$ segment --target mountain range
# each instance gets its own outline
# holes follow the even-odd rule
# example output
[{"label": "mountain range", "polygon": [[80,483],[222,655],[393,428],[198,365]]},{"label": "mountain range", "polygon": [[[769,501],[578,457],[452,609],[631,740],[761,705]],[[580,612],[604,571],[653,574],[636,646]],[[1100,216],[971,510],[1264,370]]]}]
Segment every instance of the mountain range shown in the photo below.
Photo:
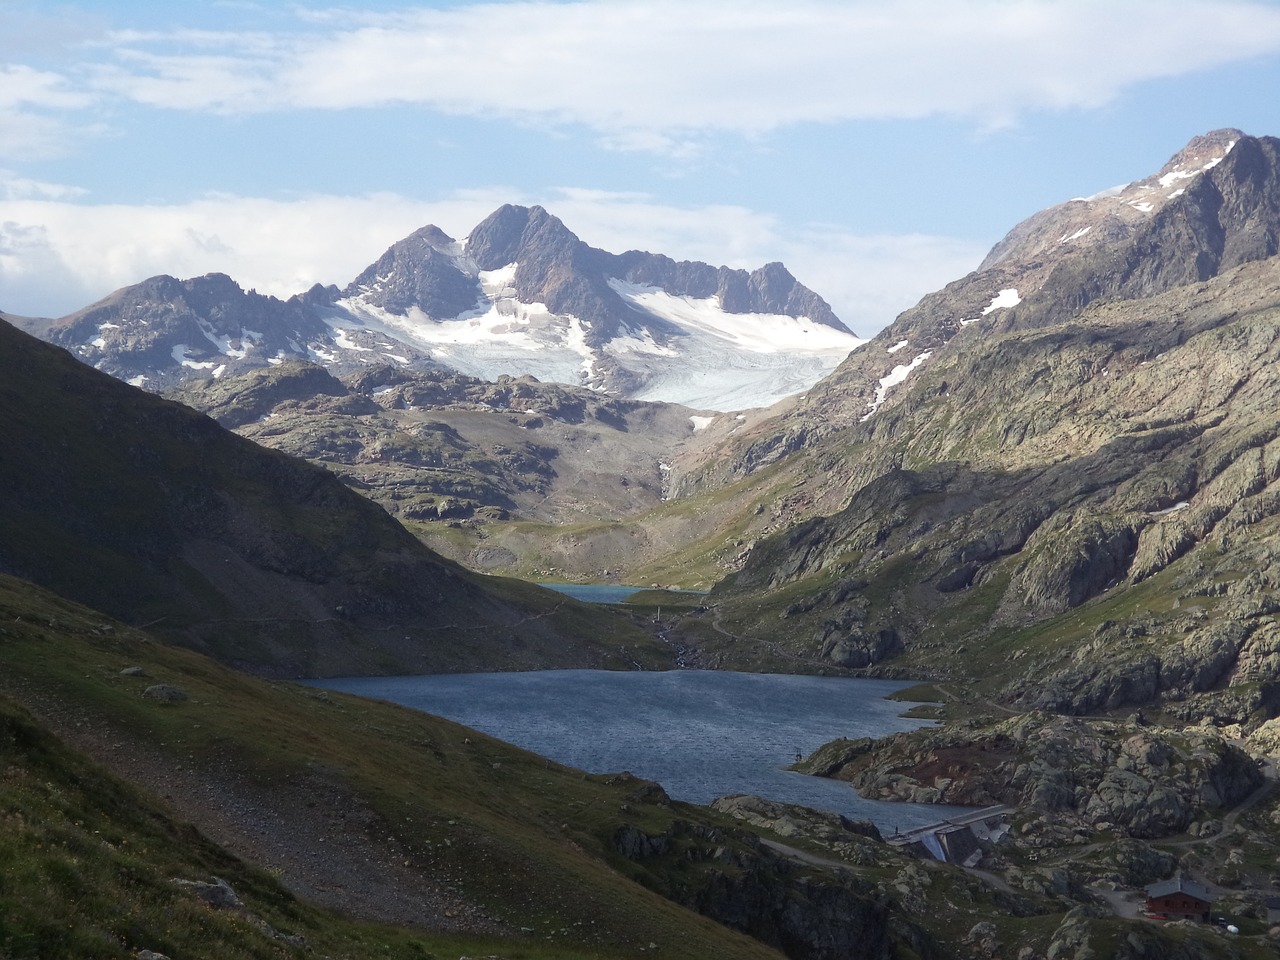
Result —
[{"label": "mountain range", "polygon": [[502,374],[591,387],[622,398],[676,402],[700,409],[729,410],[765,406],[807,388],[831,370],[862,342],[847,330],[823,299],[802,285],[778,262],[748,272],[637,251],[616,255],[588,246],[543,208],[507,206],[498,209],[459,241],[430,225],[399,241],[344,288],[319,286],[284,301],[245,290],[221,273],[183,280],[154,276],[61,319],[28,321],[24,326],[117,378],[157,391],[191,379],[217,378],[294,359],[310,360],[342,374],[379,363],[414,371],[446,370],[491,380]]}]

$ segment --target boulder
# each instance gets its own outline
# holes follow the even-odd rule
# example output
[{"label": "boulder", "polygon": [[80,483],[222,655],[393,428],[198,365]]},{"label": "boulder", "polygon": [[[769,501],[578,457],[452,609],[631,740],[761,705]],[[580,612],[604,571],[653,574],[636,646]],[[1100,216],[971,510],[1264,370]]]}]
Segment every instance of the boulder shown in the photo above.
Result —
[{"label": "boulder", "polygon": [[184,690],[176,686],[165,684],[154,684],[146,688],[142,694],[145,698],[166,702],[179,702],[187,700],[188,696]]}]

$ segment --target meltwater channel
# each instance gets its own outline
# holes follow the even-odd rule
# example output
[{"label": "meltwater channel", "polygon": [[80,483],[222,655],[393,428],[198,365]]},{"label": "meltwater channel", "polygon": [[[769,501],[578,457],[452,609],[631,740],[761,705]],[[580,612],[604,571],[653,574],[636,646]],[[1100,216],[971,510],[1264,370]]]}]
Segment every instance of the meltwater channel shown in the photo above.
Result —
[{"label": "meltwater channel", "polygon": [[961,813],[963,808],[864,800],[847,784],[786,771],[788,764],[834,738],[878,737],[928,723],[899,716],[909,705],[884,698],[909,684],[898,681],[704,671],[636,672],[570,670],[538,672],[312,680],[311,685],[386,700],[450,719],[560,762],[593,773],[630,773],[659,782],[673,798],[703,804],[723,795],[750,794],[873,820],[885,834],[927,824]]}]

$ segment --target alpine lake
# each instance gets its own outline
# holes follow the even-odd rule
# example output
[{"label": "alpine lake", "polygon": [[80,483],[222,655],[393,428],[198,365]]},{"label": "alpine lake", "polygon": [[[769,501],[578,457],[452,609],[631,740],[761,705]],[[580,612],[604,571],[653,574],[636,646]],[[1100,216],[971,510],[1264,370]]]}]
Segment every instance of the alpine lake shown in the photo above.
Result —
[{"label": "alpine lake", "polygon": [[[902,681],[688,670],[659,672],[639,671],[561,670],[533,672],[323,679],[309,682],[312,686],[385,700],[452,720],[569,766],[599,774],[627,772],[660,783],[672,798],[704,805],[723,795],[749,794],[874,821],[885,834],[925,825],[965,812],[965,808],[864,800],[847,783],[790,772],[786,766],[835,738],[880,737],[932,723],[902,716],[914,704],[885,698],[913,684]],[[593,591],[574,584],[574,597],[614,603],[636,588],[608,587]]]}]

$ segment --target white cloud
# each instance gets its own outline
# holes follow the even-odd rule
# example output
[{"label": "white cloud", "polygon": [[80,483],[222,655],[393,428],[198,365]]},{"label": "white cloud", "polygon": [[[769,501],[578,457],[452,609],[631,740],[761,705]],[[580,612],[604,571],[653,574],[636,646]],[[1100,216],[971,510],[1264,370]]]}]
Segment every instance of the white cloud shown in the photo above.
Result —
[{"label": "white cloud", "polygon": [[96,89],[153,106],[234,113],[308,108],[349,109],[408,103],[450,113],[585,125],[614,147],[679,152],[703,130],[755,135],[796,123],[949,115],[997,127],[1028,111],[1098,107],[1137,82],[1187,73],[1280,51],[1280,9],[1257,0],[1052,0],[792,0],[582,0],[566,3],[536,0],[413,10],[393,15],[345,14],[342,10],[295,19],[295,34],[183,32],[117,34],[108,60],[96,64]]},{"label": "white cloud", "polygon": [[11,171],[0,169],[0,198],[7,200],[34,199],[67,200],[85,195],[87,191],[79,187],[40,181],[19,176]]},{"label": "white cloud", "polygon": [[65,144],[77,135],[74,123],[66,114],[86,108],[95,100],[94,95],[77,88],[62,74],[18,64],[0,64],[0,152],[11,157],[37,157],[54,155],[62,151]]},{"label": "white cloud", "polygon": [[50,199],[29,199],[6,203],[0,227],[0,309],[16,314],[60,316],[86,305],[118,288],[161,273],[184,277],[222,271],[246,287],[285,298],[318,282],[344,286],[395,241],[430,222],[458,238],[504,202],[541,203],[589,244],[616,252],[639,249],[748,269],[782,259],[800,280],[830,301],[838,314],[860,335],[871,335],[919,297],[975,267],[984,251],[945,237],[860,237],[833,227],[790,227],[771,217],[737,206],[677,207],[644,196],[562,188],[542,197],[520,196],[508,187],[463,191],[440,201],[422,201],[389,194],[359,197],[319,196],[289,201],[217,195],[177,205],[97,205]]}]

